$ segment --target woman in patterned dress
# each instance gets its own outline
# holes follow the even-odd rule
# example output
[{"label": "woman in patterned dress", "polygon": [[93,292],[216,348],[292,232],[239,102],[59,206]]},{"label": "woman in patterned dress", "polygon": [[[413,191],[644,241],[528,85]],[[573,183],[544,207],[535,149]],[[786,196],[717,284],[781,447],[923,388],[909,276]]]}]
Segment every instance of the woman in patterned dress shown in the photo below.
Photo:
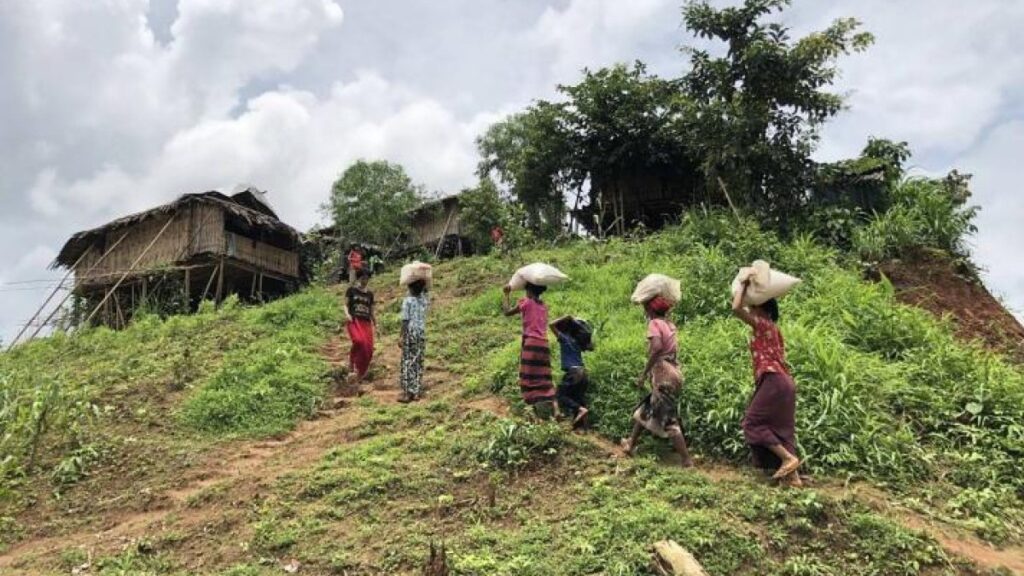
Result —
[{"label": "woman in patterned dress", "polygon": [[637,382],[638,387],[643,388],[649,378],[651,383],[651,392],[644,397],[633,413],[634,422],[631,437],[621,440],[621,446],[626,455],[631,455],[635,452],[640,436],[645,429],[655,436],[669,439],[674,449],[679,454],[683,468],[694,466],[683,433],[678,408],[678,396],[682,388],[683,380],[677,358],[677,328],[668,318],[668,313],[672,306],[667,300],[659,296],[652,299],[644,304],[648,325],[647,337],[648,345],[648,360]]},{"label": "woman in patterned dress", "polygon": [[784,341],[777,324],[779,314],[777,301],[772,299],[758,306],[744,307],[743,302],[749,283],[748,278],[734,296],[732,307],[734,314],[753,329],[753,337],[750,343],[754,371],[755,389],[742,422],[742,426],[746,443],[750,446],[755,465],[761,469],[774,470],[773,478],[787,481],[790,485],[799,486],[802,482],[797,471],[802,463],[797,456],[795,424],[796,398],[796,387],[786,363]]},{"label": "woman in patterned dress", "polygon": [[425,349],[425,330],[426,314],[429,304],[425,280],[418,280],[408,285],[409,294],[403,299],[401,311],[402,329],[400,344],[402,351],[400,377],[400,386],[402,390],[399,402],[407,403],[422,398],[422,378]]}]

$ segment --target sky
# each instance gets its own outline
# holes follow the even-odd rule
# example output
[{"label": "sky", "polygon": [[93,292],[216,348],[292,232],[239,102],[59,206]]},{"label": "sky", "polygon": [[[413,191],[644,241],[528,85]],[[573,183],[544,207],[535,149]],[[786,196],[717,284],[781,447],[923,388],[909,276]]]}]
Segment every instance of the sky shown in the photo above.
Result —
[{"label": "sky", "polygon": [[[0,17],[0,336],[6,341],[34,311],[60,275],[46,269],[65,240],[73,233],[170,200],[181,194],[251,184],[268,191],[271,202],[285,221],[302,230],[323,220],[319,210],[335,177],[356,159],[385,159],[403,164],[413,179],[435,193],[450,193],[472,184],[477,157],[474,141],[490,124],[540,98],[554,98],[557,84],[577,81],[581,70],[641,59],[653,73],[677,77],[688,69],[681,47],[696,44],[681,25],[681,0],[372,0],[1,0]],[[1015,0],[797,0],[779,18],[800,35],[825,27],[836,17],[856,16],[877,40],[867,52],[844,57],[837,86],[849,105],[823,132],[816,158],[830,160],[856,155],[871,135],[910,142],[914,173],[939,176],[954,168],[973,174],[974,202],[981,207],[973,251],[988,286],[1019,315],[1024,306],[1024,236],[1017,231],[1024,212],[1024,197],[1016,188],[1024,135],[1024,3]]]}]

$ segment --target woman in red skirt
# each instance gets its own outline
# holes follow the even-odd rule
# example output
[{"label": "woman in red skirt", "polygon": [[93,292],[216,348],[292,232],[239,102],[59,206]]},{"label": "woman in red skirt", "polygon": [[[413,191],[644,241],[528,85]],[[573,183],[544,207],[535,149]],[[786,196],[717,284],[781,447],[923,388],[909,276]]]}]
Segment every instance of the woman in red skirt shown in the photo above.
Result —
[{"label": "woman in red skirt", "polygon": [[795,427],[796,387],[785,360],[785,350],[783,337],[777,325],[779,314],[777,301],[772,299],[758,306],[744,307],[743,302],[750,280],[745,280],[733,299],[732,308],[735,315],[753,329],[753,337],[750,344],[754,370],[755,384],[754,394],[747,408],[742,423],[745,440],[751,449],[755,465],[763,469],[774,470],[773,478],[787,481],[790,485],[798,486],[802,484],[798,472],[801,462],[797,456]]},{"label": "woman in red skirt", "polygon": [[511,286],[504,286],[503,312],[507,316],[522,315],[522,347],[520,359],[519,380],[522,397],[526,404],[531,406],[536,416],[546,419],[554,415],[556,391],[553,385],[549,346],[547,338],[548,314],[547,306],[540,298],[547,287],[530,284],[526,284],[526,297],[519,300],[515,306],[511,305]]}]

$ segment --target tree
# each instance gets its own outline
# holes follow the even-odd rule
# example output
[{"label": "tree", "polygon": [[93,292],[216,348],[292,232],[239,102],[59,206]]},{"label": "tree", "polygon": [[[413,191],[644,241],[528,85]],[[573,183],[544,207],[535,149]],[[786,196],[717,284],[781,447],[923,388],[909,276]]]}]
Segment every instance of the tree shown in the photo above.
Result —
[{"label": "tree", "polygon": [[709,186],[717,186],[720,178],[736,201],[750,207],[770,223],[786,229],[789,216],[800,213],[815,169],[810,155],[817,142],[819,127],[842,109],[842,96],[828,91],[838,72],[835,62],[842,55],[865,49],[874,39],[869,33],[858,32],[859,22],[851,18],[838,19],[825,29],[792,42],[787,28],[778,23],[765,23],[766,16],[787,6],[790,0],[747,0],[740,6],[719,9],[702,0],[689,2],[684,9],[684,23],[696,37],[722,41],[727,46],[724,56],[716,57],[706,50],[690,48],[692,69],[684,78],[684,90],[694,104],[678,127],[688,135],[694,156],[702,159],[701,168]]},{"label": "tree", "polygon": [[342,235],[349,240],[380,245],[389,245],[402,235],[409,232],[411,224],[409,212],[420,203],[423,195],[421,187],[413,184],[400,165],[381,160],[371,162],[360,160],[349,166],[333,185],[329,202],[322,206],[322,210],[331,216]]},{"label": "tree", "polygon": [[569,182],[571,164],[571,143],[563,127],[562,105],[541,101],[527,109],[491,126],[477,142],[481,157],[478,171],[482,179],[493,175],[508,187],[512,196],[522,204],[526,211],[527,225],[541,237],[552,238],[561,233],[565,212],[564,196]]},{"label": "tree", "polygon": [[497,186],[490,178],[482,178],[476,187],[463,190],[459,197],[460,207],[460,222],[466,236],[470,240],[477,251],[484,252],[492,247],[491,232],[495,227],[504,227],[507,222],[507,206],[500,196]]},{"label": "tree", "polygon": [[459,197],[460,205],[460,220],[465,234],[471,241],[478,252],[485,252],[494,247],[490,232],[497,227],[501,228],[503,236],[502,245],[507,248],[517,248],[529,242],[529,234],[523,227],[521,210],[501,197],[498,187],[491,178],[482,178],[476,187],[463,190]]},{"label": "tree", "polygon": [[[673,127],[673,120],[687,108],[688,98],[680,92],[680,81],[666,80],[647,73],[645,64],[638,61],[631,66],[621,64],[593,72],[585,70],[583,79],[578,84],[559,87],[559,91],[569,98],[563,108],[564,125],[572,153],[571,182],[578,190],[589,182],[589,204],[591,216],[604,211],[602,220],[605,227],[613,217],[615,212],[600,204],[614,204],[623,197],[642,191],[653,182],[672,190],[680,202],[688,196],[687,176],[695,172],[695,163],[688,157],[685,141]],[[623,226],[631,223],[619,220]]]}]

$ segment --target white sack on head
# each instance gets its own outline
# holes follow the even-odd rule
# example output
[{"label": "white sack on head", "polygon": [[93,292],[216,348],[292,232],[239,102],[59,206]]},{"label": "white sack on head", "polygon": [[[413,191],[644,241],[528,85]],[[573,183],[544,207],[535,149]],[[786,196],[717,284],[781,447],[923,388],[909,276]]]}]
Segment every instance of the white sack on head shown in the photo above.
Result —
[{"label": "white sack on head", "polygon": [[742,267],[732,283],[731,290],[733,296],[742,289],[742,281],[746,278],[751,278],[747,289],[743,303],[747,305],[759,305],[774,298],[779,298],[792,290],[801,280],[777,270],[771,270],[768,264],[761,260],[753,262],[751,267]]},{"label": "white sack on head", "polygon": [[400,286],[406,286],[417,281],[422,280],[429,284],[432,282],[432,266],[423,262],[415,261],[405,265],[401,268],[400,277]]},{"label": "white sack on head", "polygon": [[508,284],[514,290],[524,289],[527,283],[542,286],[549,286],[561,283],[569,279],[568,277],[556,268],[550,265],[538,262],[522,267],[513,275]]},{"label": "white sack on head", "polygon": [[636,304],[643,304],[656,297],[660,296],[673,304],[678,303],[681,298],[681,288],[680,281],[662,274],[653,273],[648,275],[638,283],[631,297],[631,301]]}]

